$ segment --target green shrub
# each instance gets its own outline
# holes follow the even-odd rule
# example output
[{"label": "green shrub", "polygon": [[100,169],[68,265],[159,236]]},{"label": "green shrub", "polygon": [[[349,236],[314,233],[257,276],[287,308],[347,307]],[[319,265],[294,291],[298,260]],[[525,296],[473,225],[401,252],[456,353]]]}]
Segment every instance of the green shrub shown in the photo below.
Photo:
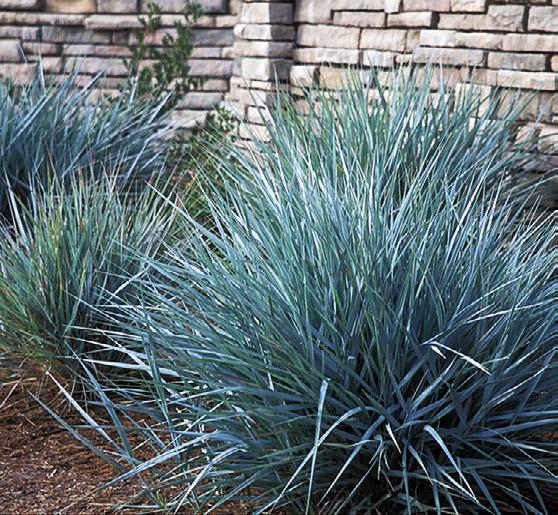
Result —
[{"label": "green shrub", "polygon": [[[259,143],[257,153],[236,149],[219,165],[225,188],[209,201],[214,231],[209,232],[184,211],[180,215],[190,239],[168,252],[169,261],[152,261],[158,280],[139,278],[141,293],[135,306],[129,306],[122,325],[131,343],[144,345],[144,352],[114,347],[153,378],[142,386],[120,390],[118,399],[110,400],[102,385],[93,384],[118,429],[130,424],[148,440],[157,457],[145,462],[135,455],[125,433],[117,451],[131,468],[119,481],[145,473],[146,490],[156,498],[169,486],[168,510],[188,504],[203,512],[232,501],[247,502],[258,513],[280,506],[293,513],[410,513],[426,511],[441,513],[549,513],[558,490],[558,444],[547,437],[558,428],[555,254],[549,220],[527,216],[516,194],[508,189],[509,175],[527,155],[513,143],[517,104],[498,121],[494,116],[502,110],[496,98],[445,91],[434,106],[428,90],[413,77],[398,75],[388,96],[380,85],[367,92],[351,86],[337,100],[319,90],[308,93],[307,116],[299,114],[288,99],[272,115],[270,144]],[[149,427],[133,420],[151,419]]]},{"label": "green shrub", "polygon": [[144,273],[145,267],[135,256],[140,255],[148,259],[157,255],[164,240],[173,229],[172,222],[174,215],[159,195],[149,188],[138,194],[133,194],[119,187],[117,179],[104,176],[94,181],[86,177],[75,177],[65,186],[56,181],[46,188],[33,190],[25,206],[11,194],[10,207],[15,224],[0,224],[0,348],[17,354],[72,367],[77,357],[83,358],[91,347],[90,340],[95,340],[98,349],[104,338],[103,333],[110,325],[106,321],[108,312],[116,313],[133,288],[131,281]]},{"label": "green shrub", "polygon": [[45,186],[54,177],[62,183],[85,171],[93,176],[104,174],[108,170],[118,168],[122,173],[121,180],[139,179],[143,180],[159,169],[164,159],[165,146],[159,138],[162,130],[162,104],[138,98],[137,91],[132,88],[129,94],[109,102],[106,98],[91,99],[97,80],[82,88],[76,88],[76,73],[58,83],[46,83],[40,67],[32,85],[13,88],[8,82],[0,82],[0,212],[5,215],[8,210],[7,192],[10,188],[23,200],[35,186]]},{"label": "green shrub", "polygon": [[[189,92],[199,86],[203,79],[191,76],[188,62],[193,51],[192,38],[192,27],[199,19],[202,14],[202,10],[198,3],[189,4],[184,11],[184,20],[175,21],[174,26],[176,37],[170,32],[166,32],[162,39],[160,49],[152,46],[146,42],[146,38],[155,34],[162,27],[161,8],[156,2],[152,2],[147,5],[148,11],[146,17],[142,16],[137,17],[142,26],[134,31],[136,42],[127,46],[131,53],[131,59],[124,59],[124,63],[128,71],[130,82],[126,85],[135,84],[138,95],[144,97],[153,97],[157,99],[166,99],[166,107],[171,108]],[[149,57],[155,61],[153,65],[146,65],[145,62]]]}]

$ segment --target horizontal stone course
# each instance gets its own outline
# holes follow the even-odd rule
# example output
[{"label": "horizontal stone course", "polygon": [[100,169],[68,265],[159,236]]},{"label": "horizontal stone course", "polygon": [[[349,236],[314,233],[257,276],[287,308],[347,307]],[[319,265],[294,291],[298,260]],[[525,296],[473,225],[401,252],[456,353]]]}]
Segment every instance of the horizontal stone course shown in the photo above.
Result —
[{"label": "horizontal stone course", "polygon": [[354,27],[383,27],[386,22],[386,15],[382,12],[352,11],[335,11],[333,21],[335,25]]},{"label": "horizontal stone course", "polygon": [[338,27],[329,25],[302,25],[298,27],[296,43],[300,46],[334,48],[358,48],[360,33],[359,29],[353,28]]}]

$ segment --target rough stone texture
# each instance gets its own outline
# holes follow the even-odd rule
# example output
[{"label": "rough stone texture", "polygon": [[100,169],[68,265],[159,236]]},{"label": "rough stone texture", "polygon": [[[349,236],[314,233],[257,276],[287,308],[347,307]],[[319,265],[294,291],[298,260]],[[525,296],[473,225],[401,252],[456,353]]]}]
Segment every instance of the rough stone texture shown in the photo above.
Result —
[{"label": "rough stone texture", "polygon": [[335,25],[354,27],[385,27],[386,15],[382,12],[350,11],[335,11],[333,20]]},{"label": "rough stone texture", "polygon": [[530,9],[529,16],[528,27],[530,31],[558,32],[558,6],[549,6],[545,7],[541,6],[542,7],[533,7]]},{"label": "rough stone texture", "polygon": [[46,0],[46,9],[48,12],[71,13],[91,13],[96,12],[96,0]]},{"label": "rough stone texture", "polygon": [[352,28],[338,27],[326,25],[302,25],[298,27],[297,40],[297,44],[304,47],[347,48],[357,48],[359,42],[360,30],[356,28]]},{"label": "rough stone texture", "polygon": [[446,65],[456,65],[483,66],[485,59],[485,52],[481,50],[458,49],[450,48],[438,48],[434,49],[428,48],[420,47],[415,49],[413,56],[413,61],[417,63],[438,63]]},{"label": "rough stone texture", "polygon": [[0,40],[0,61],[5,62],[12,62],[17,63],[22,61],[23,54],[23,50],[19,40]]},{"label": "rough stone texture", "polygon": [[7,9],[19,9],[17,10],[37,9],[41,8],[44,0],[0,0],[0,8]]},{"label": "rough stone texture", "polygon": [[544,71],[546,67],[546,56],[542,54],[524,53],[491,52],[490,52],[488,58],[488,67],[496,69],[525,70],[540,70]]},{"label": "rough stone texture", "polygon": [[[381,84],[390,85],[390,69],[394,64],[413,63],[421,67],[428,62],[443,63],[443,71],[431,78],[430,86],[435,96],[441,76],[457,87],[469,87],[474,83],[484,88],[525,89],[532,97],[522,116],[525,124],[544,123],[541,133],[550,134],[558,125],[558,0],[198,0],[206,11],[194,29],[193,41],[195,46],[190,63],[193,73],[208,76],[201,90],[190,94],[178,107],[175,117],[184,128],[206,118],[206,112],[225,98],[227,105],[247,120],[248,126],[240,129],[239,135],[266,134],[260,127],[266,116],[258,109],[273,104],[276,85],[299,96],[302,88],[316,82],[325,87],[340,88],[348,79],[369,81],[369,67],[379,67]],[[0,0],[0,74],[22,82],[30,79],[40,53],[47,74],[55,77],[82,59],[79,79],[84,85],[93,73],[106,71],[99,85],[106,90],[117,90],[125,72],[121,60],[131,54],[126,45],[136,43],[133,31],[138,25],[137,15],[146,11],[149,0]],[[160,46],[166,31],[175,34],[174,26],[190,0],[158,0],[163,12],[163,28],[147,38],[148,45]],[[347,65],[364,67],[360,72],[340,69]]]},{"label": "rough stone texture", "polygon": [[387,23],[388,27],[429,27],[433,26],[434,20],[434,14],[431,12],[402,12],[404,13],[390,14],[388,17]]},{"label": "rough stone texture", "polygon": [[98,7],[98,11],[104,13],[136,13],[138,6],[138,0],[97,0]]}]

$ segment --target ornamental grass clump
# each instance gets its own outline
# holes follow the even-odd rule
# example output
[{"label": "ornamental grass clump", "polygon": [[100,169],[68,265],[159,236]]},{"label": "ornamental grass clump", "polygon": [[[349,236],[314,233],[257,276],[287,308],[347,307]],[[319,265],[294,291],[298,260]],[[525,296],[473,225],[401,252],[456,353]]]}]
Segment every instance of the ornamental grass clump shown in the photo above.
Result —
[{"label": "ornamental grass clump", "polygon": [[164,145],[159,137],[164,128],[162,107],[164,102],[141,99],[136,89],[130,86],[128,93],[111,100],[95,91],[102,77],[93,78],[89,84],[83,87],[78,84],[78,70],[57,83],[46,79],[40,64],[34,81],[30,85],[16,86],[6,81],[0,81],[0,214],[8,214],[8,190],[12,190],[24,200],[33,188],[46,186],[54,176],[61,183],[66,183],[85,170],[94,176],[100,176],[112,169],[122,172],[120,182],[149,178],[153,172],[159,169],[164,159]]},{"label": "ornamental grass clump", "polygon": [[233,501],[247,503],[257,513],[282,508],[282,513],[475,513],[550,513],[558,490],[558,443],[548,435],[558,430],[555,251],[550,220],[523,209],[526,197],[510,187],[510,176],[528,155],[515,142],[515,122],[521,106],[514,102],[504,115],[497,95],[482,99],[474,92],[441,91],[434,103],[428,88],[413,75],[398,74],[388,92],[378,85],[363,89],[353,84],[336,97],[319,91],[308,91],[304,115],[292,101],[284,98],[269,120],[270,143],[258,143],[255,152],[231,148],[232,157],[217,163],[224,185],[210,198],[211,232],[182,210],[179,215],[189,237],[182,245],[168,245],[164,260],[148,260],[157,279],[139,280],[137,302],[127,307],[120,338],[131,341],[114,350],[134,359],[136,366],[152,378],[141,386],[120,390],[116,400],[93,382],[117,428],[128,424],[150,442],[153,460],[140,460],[127,440],[115,448],[131,468],[116,481],[145,474],[146,491],[160,502],[167,486],[166,508],[174,511],[187,504],[204,513]]},{"label": "ornamental grass clump", "polygon": [[173,214],[157,192],[148,187],[139,193],[122,188],[116,176],[103,176],[92,181],[89,172],[80,177],[74,177],[63,186],[54,180],[47,187],[32,189],[25,203],[9,190],[10,222],[0,223],[0,348],[16,355],[30,357],[41,363],[49,362],[60,368],[74,368],[77,359],[84,359],[92,348],[91,341],[95,341],[95,357],[111,355],[101,349],[107,327],[105,312],[118,312],[120,302],[124,303],[134,287],[133,280],[145,273],[145,269],[135,255],[156,258],[163,240],[173,231]]}]

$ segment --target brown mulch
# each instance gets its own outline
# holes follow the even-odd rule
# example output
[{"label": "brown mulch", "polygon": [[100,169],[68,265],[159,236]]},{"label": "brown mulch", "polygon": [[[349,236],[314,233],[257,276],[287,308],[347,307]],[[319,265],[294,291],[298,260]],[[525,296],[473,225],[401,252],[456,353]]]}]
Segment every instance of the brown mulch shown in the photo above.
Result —
[{"label": "brown mulch", "polygon": [[52,514],[56,513],[77,514],[103,514],[108,512],[113,505],[124,502],[136,493],[137,485],[123,484],[95,493],[96,489],[115,477],[115,469],[90,451],[60,426],[37,402],[31,394],[41,398],[47,405],[57,407],[63,411],[65,407],[58,388],[40,371],[31,372],[7,368],[0,363],[0,505],[2,514]]},{"label": "brown mulch", "polygon": [[[0,515],[30,515],[37,514],[94,515],[111,513],[128,514],[150,513],[137,508],[115,509],[119,505],[125,505],[128,499],[138,503],[139,482],[132,481],[96,491],[118,475],[113,467],[92,452],[67,431],[37,402],[36,398],[55,411],[68,423],[77,425],[83,422],[80,418],[73,414],[59,388],[44,372],[31,366],[5,362],[0,354]],[[228,504],[215,511],[216,515],[241,515],[249,513],[249,508],[243,504]],[[94,433],[81,433],[104,450],[103,443]],[[191,509],[185,508],[179,512],[184,515],[191,515]],[[96,419],[102,423],[102,415]]]}]

